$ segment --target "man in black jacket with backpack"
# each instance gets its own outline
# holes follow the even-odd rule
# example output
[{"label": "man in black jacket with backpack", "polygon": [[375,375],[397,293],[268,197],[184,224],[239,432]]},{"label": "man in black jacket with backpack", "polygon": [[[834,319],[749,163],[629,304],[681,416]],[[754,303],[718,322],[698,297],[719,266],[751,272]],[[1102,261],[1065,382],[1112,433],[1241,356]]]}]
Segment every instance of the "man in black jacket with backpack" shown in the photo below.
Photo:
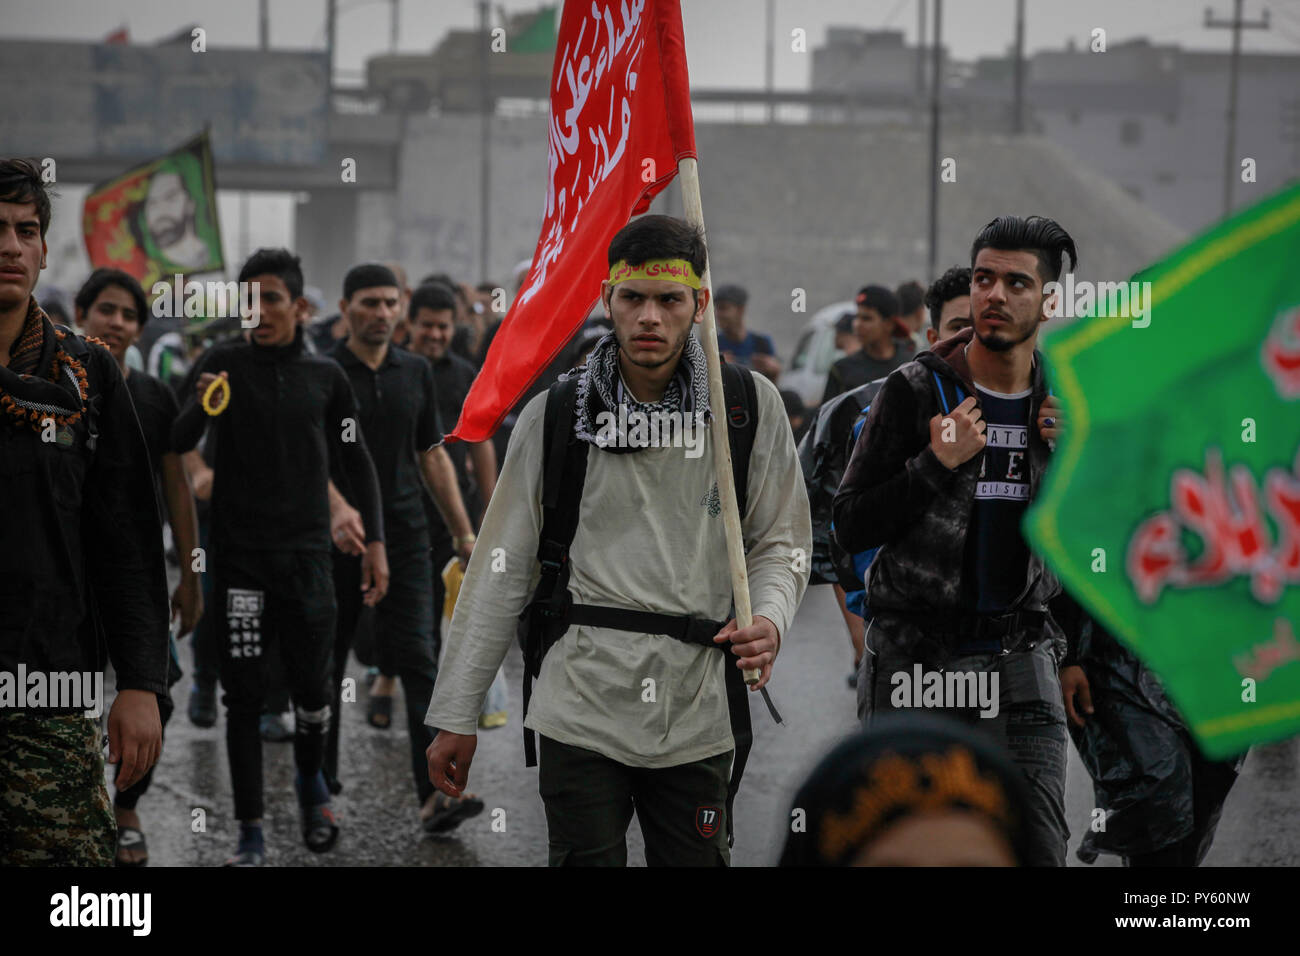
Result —
[{"label": "man in black jacket with backpack", "polygon": [[1033,865],[1063,865],[1068,831],[1063,813],[1067,726],[1056,672],[1077,610],[1041,559],[1028,550],[1018,529],[1025,510],[1038,490],[1061,424],[1061,412],[1050,395],[1035,340],[1053,305],[1043,286],[1060,278],[1063,256],[1076,263],[1073,239],[1052,219],[1002,216],[987,225],[972,246],[971,314],[975,324],[892,373],[875,399],[834,502],[835,538],[848,553],[880,547],[868,573],[866,602],[874,616],[859,678],[868,711],[919,706],[939,708],[980,725],[1003,743],[1026,774],[1032,793]]}]

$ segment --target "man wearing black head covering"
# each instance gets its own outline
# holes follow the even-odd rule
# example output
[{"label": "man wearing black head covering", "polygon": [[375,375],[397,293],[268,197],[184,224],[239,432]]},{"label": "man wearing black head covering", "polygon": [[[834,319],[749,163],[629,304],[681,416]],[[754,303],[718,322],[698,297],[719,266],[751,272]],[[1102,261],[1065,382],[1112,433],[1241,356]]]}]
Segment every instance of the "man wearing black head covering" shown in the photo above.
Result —
[{"label": "man wearing black head covering", "polygon": [[834,748],[817,766],[796,795],[790,816],[792,829],[779,862],[783,866],[1012,866],[1023,864],[1027,855],[1026,786],[1020,770],[985,736],[950,719],[918,712],[881,715],[868,733],[857,733]]}]

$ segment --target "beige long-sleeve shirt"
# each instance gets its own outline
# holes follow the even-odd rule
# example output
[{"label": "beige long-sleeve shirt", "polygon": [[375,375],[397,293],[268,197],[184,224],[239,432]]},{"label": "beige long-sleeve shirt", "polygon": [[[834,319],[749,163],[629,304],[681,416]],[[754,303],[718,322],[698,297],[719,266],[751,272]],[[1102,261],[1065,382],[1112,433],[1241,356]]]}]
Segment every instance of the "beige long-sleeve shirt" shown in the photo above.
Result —
[{"label": "beige long-sleeve shirt", "polygon": [[[684,448],[646,448],[622,455],[590,447],[578,528],[570,550],[570,589],[574,602],[724,620],[732,598],[722,518],[716,496],[710,431],[706,431],[702,453],[691,459]],[[525,726],[558,741],[592,750],[630,766],[657,768],[697,761],[732,749],[723,666],[735,666],[736,656],[664,636],[574,625],[547,653],[534,689]],[[536,556],[540,527],[545,393],[532,398],[520,415],[453,614],[444,657],[426,719],[428,726],[461,734],[475,734],[481,701],[516,635],[516,620],[537,586],[541,571]],[[749,468],[747,513],[742,518],[753,613],[774,621],[783,641],[808,582],[811,535],[808,500],[783,405],[775,385],[757,374],[758,426]]]}]

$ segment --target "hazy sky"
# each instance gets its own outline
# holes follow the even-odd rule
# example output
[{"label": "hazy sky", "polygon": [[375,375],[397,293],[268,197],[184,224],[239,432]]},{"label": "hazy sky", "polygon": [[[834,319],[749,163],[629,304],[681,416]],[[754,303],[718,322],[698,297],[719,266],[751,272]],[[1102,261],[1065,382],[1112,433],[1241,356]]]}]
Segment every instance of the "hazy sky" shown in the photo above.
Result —
[{"label": "hazy sky", "polygon": [[[4,37],[94,40],[125,24],[134,43],[149,43],[194,23],[207,29],[209,47],[257,45],[259,0],[0,0]],[[1095,27],[1104,27],[1111,42],[1139,35],[1196,49],[1227,50],[1231,31],[1203,27],[1204,10],[1209,5],[1220,19],[1230,16],[1233,0],[1027,0],[1026,41],[1028,51],[1061,47],[1069,35],[1084,43]],[[763,58],[766,0],[681,0],[692,83],[701,87],[761,86],[764,74]],[[909,43],[916,41],[918,0],[775,0],[775,26],[778,39],[774,78],[779,88],[806,88],[810,70],[810,56],[789,51],[791,29],[806,29],[810,48],[822,43],[827,25],[897,28],[905,31]],[[944,42],[958,58],[1003,53],[1014,37],[1014,0],[949,0],[944,5]],[[336,63],[340,83],[358,80],[365,58],[389,48],[391,0],[341,0]],[[399,0],[399,51],[429,51],[448,28],[474,25],[475,0]],[[324,48],[325,0],[271,0],[271,36],[273,45],[297,48]],[[1272,29],[1244,31],[1246,51],[1300,52],[1300,0],[1245,0],[1246,18],[1258,19],[1265,6],[1271,11]],[[516,11],[536,8],[542,0],[498,0],[489,6]]]},{"label": "hazy sky", "polygon": [[[258,39],[258,0],[0,0],[0,37],[94,41],[125,25],[133,43],[151,43],[196,24],[207,29],[209,48],[256,46]],[[1231,15],[1231,0],[1026,0],[1026,44],[1029,51],[1062,47],[1071,35],[1083,46],[1096,26],[1105,28],[1110,43],[1139,35],[1193,49],[1227,50],[1231,31],[1203,28],[1204,10],[1208,4],[1220,19]],[[696,87],[761,87],[764,77],[765,0],[681,0],[691,78]],[[791,30],[805,29],[810,50],[823,43],[827,25],[902,29],[909,44],[916,41],[918,0],[775,0],[775,81],[778,89],[808,88],[811,56],[790,51]],[[942,42],[960,59],[1003,53],[1013,40],[1015,0],[946,0]],[[259,245],[291,242],[291,197],[260,192],[245,207],[238,194],[222,191],[218,203],[227,255],[232,261]],[[336,78],[343,86],[359,83],[366,58],[389,49],[390,0],[340,0]],[[399,51],[430,51],[449,27],[473,27],[477,8],[474,0],[399,0]],[[324,49],[326,0],[271,0],[271,40],[274,47]],[[60,274],[46,276],[54,282],[77,282],[88,268],[78,226],[85,186],[68,186],[56,202],[56,225],[50,236]],[[1245,0],[1245,17],[1257,20],[1265,6],[1271,11],[1272,29],[1245,31],[1244,50],[1300,53],[1300,0]],[[495,0],[491,9],[534,10],[543,0]],[[57,66],[47,80],[58,83]]]}]

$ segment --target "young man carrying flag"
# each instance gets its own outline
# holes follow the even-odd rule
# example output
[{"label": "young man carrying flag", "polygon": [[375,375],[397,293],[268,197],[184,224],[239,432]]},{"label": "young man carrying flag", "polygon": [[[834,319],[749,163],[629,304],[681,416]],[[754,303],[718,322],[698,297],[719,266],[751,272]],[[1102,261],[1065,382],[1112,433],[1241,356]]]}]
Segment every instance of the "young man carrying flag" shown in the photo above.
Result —
[{"label": "young man carrying flag", "polygon": [[[649,865],[724,865],[729,863],[729,773],[736,744],[730,726],[726,668],[761,670],[755,690],[767,684],[780,644],[806,587],[811,534],[806,495],[778,390],[761,376],[753,376],[757,425],[749,460],[742,525],[755,613],[751,627],[722,622],[733,594],[710,448],[637,447],[635,427],[609,443],[602,423],[636,412],[691,417],[709,406],[705,355],[691,328],[703,320],[709,292],[698,287],[707,262],[702,231],[678,219],[647,215],[622,229],[608,246],[609,275],[600,292],[615,329],[598,343],[578,375],[571,422],[551,449],[568,456],[579,442],[588,445],[575,531],[559,580],[572,602],[541,667],[524,726],[541,734],[539,785],[547,813],[551,865],[625,865],[625,833],[634,809],[640,818]],[[447,649],[426,722],[440,730],[428,753],[430,778],[445,793],[459,798],[468,781],[480,704],[540,580],[539,539],[557,511],[543,502],[545,448],[550,423],[545,394],[531,400],[520,415],[452,620]],[[695,622],[669,636],[685,617]]]}]

